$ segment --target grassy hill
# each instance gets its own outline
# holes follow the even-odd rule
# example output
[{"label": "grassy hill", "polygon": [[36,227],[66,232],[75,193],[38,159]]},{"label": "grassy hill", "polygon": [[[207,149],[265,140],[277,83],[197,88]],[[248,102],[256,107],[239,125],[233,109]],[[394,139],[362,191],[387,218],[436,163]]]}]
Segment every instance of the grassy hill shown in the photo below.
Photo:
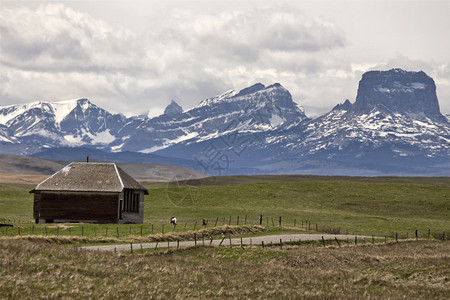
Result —
[{"label": "grassy hill", "polygon": [[[66,165],[70,163],[69,161],[58,161],[15,155],[8,155],[2,154],[0,157],[0,182],[14,183],[38,183],[44,179],[43,174],[48,176],[58,171]],[[162,164],[146,163],[118,163],[116,164],[136,179],[151,181],[168,181],[177,178],[183,180],[201,178],[206,176],[205,174],[183,167]],[[39,176],[29,176],[31,175],[41,175]]]},{"label": "grassy hill", "polygon": [[[197,185],[190,185],[191,181],[187,182],[155,183],[144,183],[149,189],[149,195],[145,200],[144,230],[148,233],[151,224],[155,232],[161,232],[164,224],[168,229],[168,221],[171,216],[176,216],[180,222],[177,231],[199,229],[201,220],[205,219],[209,221],[209,227],[217,221],[217,226],[225,223],[238,224],[251,224],[258,223],[260,215],[263,215],[263,225],[271,227],[278,224],[281,215],[283,227],[306,227],[306,219],[315,230],[316,223],[319,230],[328,227],[351,233],[382,235],[390,235],[394,232],[411,235],[417,228],[422,235],[429,229],[436,233],[450,230],[450,186],[445,178],[427,178],[427,184],[418,184],[422,179],[394,178],[386,178],[379,182],[371,182],[376,179],[348,178],[344,181],[340,178],[327,177],[323,180],[319,177],[298,177],[299,180],[286,181],[284,177],[258,177],[244,178],[241,182],[255,182],[239,184],[236,177],[216,178],[217,186],[211,183],[212,179],[197,181]],[[27,193],[35,186],[22,184],[0,184],[0,196],[1,218],[26,220],[31,221],[32,215],[33,195]],[[204,186],[198,183],[208,181]],[[409,181],[417,183],[396,183]]]},{"label": "grassy hill", "polygon": [[[252,222],[256,222],[261,214],[265,224],[272,225],[272,217],[276,226],[281,215],[284,226],[301,225],[301,221],[309,220],[314,225],[333,227],[353,233],[374,234],[386,234],[396,231],[413,231],[419,228],[423,231],[429,228],[440,231],[450,229],[450,186],[449,178],[427,178],[427,184],[418,184],[422,179],[396,178],[375,179],[371,178],[339,178],[326,177],[324,181],[322,177],[295,177],[301,181],[295,181],[293,176],[290,181],[284,181],[285,176],[269,178],[265,177],[245,177],[243,181],[264,182],[241,184],[236,184],[236,178],[215,178],[219,185],[191,185],[180,182],[180,187],[170,184],[164,187],[149,184],[150,196],[146,204],[145,219],[152,222],[162,222],[174,215],[181,220],[193,220],[197,218],[215,219],[232,218],[232,223],[236,223],[239,215],[241,222],[245,216]],[[408,181],[417,183],[395,183]]]}]

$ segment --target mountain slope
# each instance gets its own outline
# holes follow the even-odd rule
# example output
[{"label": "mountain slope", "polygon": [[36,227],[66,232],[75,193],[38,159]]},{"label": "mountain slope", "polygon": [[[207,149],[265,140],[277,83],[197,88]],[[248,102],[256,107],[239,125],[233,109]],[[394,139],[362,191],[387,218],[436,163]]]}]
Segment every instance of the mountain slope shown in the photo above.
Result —
[{"label": "mountain slope", "polygon": [[259,83],[239,91],[229,91],[201,102],[195,107],[185,111],[174,101],[166,108],[164,115],[152,118],[141,116],[127,118],[109,113],[84,99],[51,103],[39,102],[23,105],[0,107],[0,153],[37,153],[41,157],[68,159],[75,158],[82,159],[91,152],[100,159],[128,162],[172,163],[192,168],[209,175],[290,173],[361,175],[450,175],[450,123],[448,117],[440,113],[434,80],[423,72],[410,72],[399,69],[393,69],[388,71],[371,71],[363,74],[354,104],[348,100],[335,106],[333,110],[315,119],[308,118],[300,107],[293,101],[289,91],[277,83],[266,87]]},{"label": "mountain slope", "polygon": [[[86,99],[79,99],[57,102],[35,102],[23,105],[15,105],[0,107],[0,140],[6,143],[17,144],[40,145],[41,148],[50,147],[92,145],[107,145],[115,139],[114,136],[124,123],[124,118],[119,115],[113,115],[93,104]],[[2,128],[3,126],[7,127],[9,135],[4,134]]]},{"label": "mountain slope", "polygon": [[[290,173],[364,175],[450,175],[450,121],[440,113],[435,92],[435,82],[423,72],[408,72],[397,69],[379,72],[370,72],[361,79],[356,100],[353,104],[348,100],[337,106],[330,112],[316,119],[307,119],[268,131],[249,134],[241,131],[237,136],[240,140],[249,142],[243,147],[227,147],[224,138],[199,145],[178,145],[156,152],[162,155],[187,156],[194,157],[203,171],[215,175],[231,174],[245,170],[247,174]],[[211,153],[216,154],[223,159],[211,159]]]},{"label": "mountain slope", "polygon": [[202,141],[220,137],[230,132],[240,131],[251,132],[264,132],[293,122],[297,122],[307,118],[302,109],[298,107],[287,90],[278,83],[267,87],[261,84],[256,84],[251,87],[240,91],[230,91],[218,96],[204,100],[196,107],[181,113],[167,113],[155,118],[135,118],[131,120],[119,131],[117,140],[110,145],[112,151],[138,151],[147,153],[179,144],[197,143]]}]

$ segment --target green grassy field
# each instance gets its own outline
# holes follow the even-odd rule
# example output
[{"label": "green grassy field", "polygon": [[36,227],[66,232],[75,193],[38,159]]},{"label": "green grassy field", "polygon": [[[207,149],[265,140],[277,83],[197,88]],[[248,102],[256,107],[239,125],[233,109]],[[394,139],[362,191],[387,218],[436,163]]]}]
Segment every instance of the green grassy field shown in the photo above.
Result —
[{"label": "green grassy field", "polygon": [[[283,227],[305,229],[307,219],[311,224],[311,229],[315,229],[317,223],[319,231],[325,228],[341,229],[341,233],[349,233],[373,235],[391,235],[396,231],[401,235],[412,234],[417,228],[422,237],[430,229],[433,234],[441,234],[450,230],[450,178],[361,178],[339,177],[283,176],[239,176],[235,177],[220,177],[213,180],[194,181],[180,187],[165,183],[146,183],[150,194],[145,200],[145,223],[141,225],[111,225],[73,224],[57,229],[56,225],[35,225],[34,234],[46,234],[77,235],[96,236],[116,236],[119,230],[119,237],[141,234],[141,227],[144,235],[173,231],[168,222],[171,216],[176,216],[179,221],[176,232],[202,229],[201,220],[208,219],[208,227],[230,223],[234,225],[249,224],[259,224],[259,216],[263,214],[263,225],[267,227],[277,226],[281,215]],[[27,192],[35,186],[18,184],[0,184],[0,219],[15,220],[22,234],[32,233],[32,215],[33,195]],[[18,233],[17,229],[9,229],[9,234],[14,235]],[[1,228],[0,234],[5,234],[6,228]]]}]

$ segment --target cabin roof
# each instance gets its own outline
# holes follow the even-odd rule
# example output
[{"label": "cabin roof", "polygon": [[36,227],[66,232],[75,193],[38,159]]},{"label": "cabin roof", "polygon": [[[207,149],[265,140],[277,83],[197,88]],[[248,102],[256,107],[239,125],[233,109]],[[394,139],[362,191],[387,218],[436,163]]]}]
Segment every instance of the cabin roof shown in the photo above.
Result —
[{"label": "cabin roof", "polygon": [[73,162],[60,170],[37,185],[35,189],[30,192],[39,191],[73,191],[96,192],[122,192],[123,188],[132,189],[143,190],[145,194],[148,194],[148,190],[114,163],[97,163]]}]

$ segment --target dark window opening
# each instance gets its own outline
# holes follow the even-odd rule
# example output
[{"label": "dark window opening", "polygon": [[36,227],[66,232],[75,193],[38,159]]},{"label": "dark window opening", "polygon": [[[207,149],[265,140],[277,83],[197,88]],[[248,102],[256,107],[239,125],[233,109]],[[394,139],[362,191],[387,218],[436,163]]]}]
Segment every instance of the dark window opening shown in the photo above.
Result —
[{"label": "dark window opening", "polygon": [[139,211],[139,199],[140,195],[139,193],[135,193],[133,190],[129,189],[125,189],[124,192],[124,200],[123,211],[126,212],[131,212],[138,213]]}]

